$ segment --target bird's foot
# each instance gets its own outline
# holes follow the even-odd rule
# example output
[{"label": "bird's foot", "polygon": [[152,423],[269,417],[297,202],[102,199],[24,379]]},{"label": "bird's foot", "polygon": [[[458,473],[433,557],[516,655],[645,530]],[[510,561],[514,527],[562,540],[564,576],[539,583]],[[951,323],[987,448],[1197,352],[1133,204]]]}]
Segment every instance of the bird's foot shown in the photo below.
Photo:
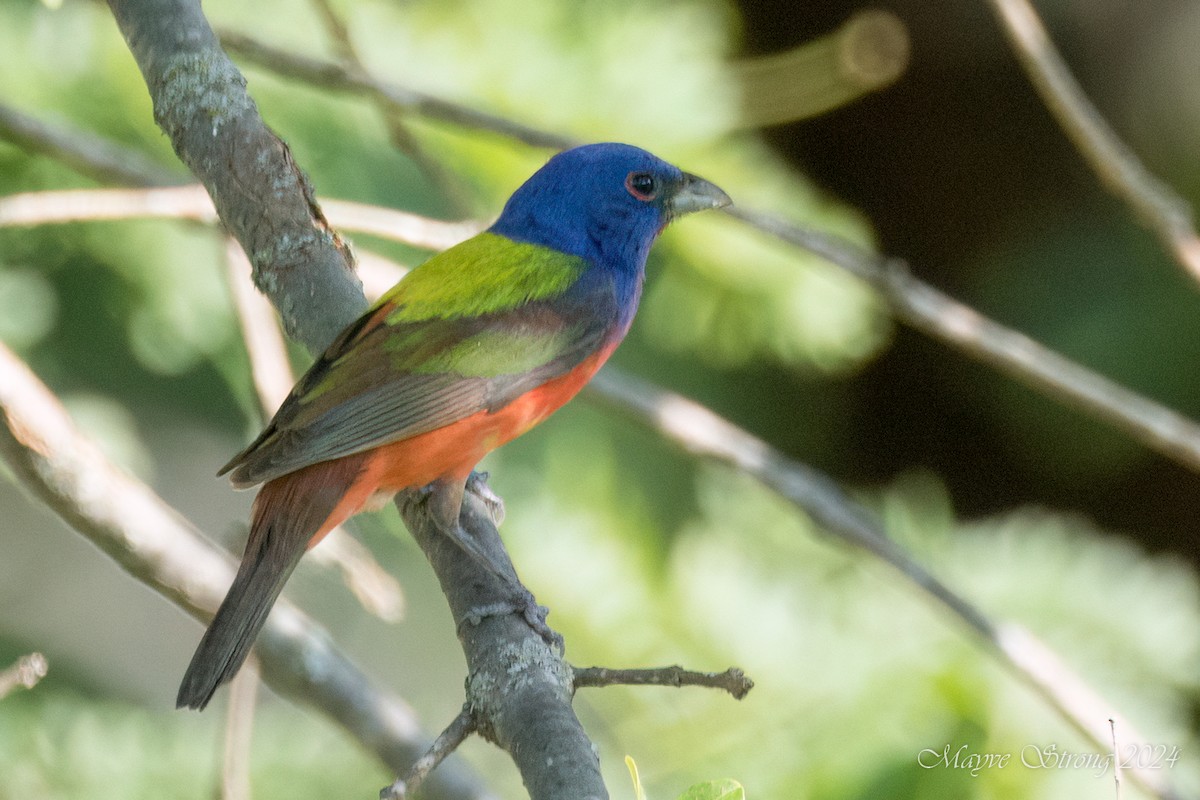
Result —
[{"label": "bird's foot", "polygon": [[505,508],[503,499],[493,491],[487,483],[488,472],[471,472],[466,482],[466,491],[472,493],[484,503],[494,526],[499,527],[505,518]]},{"label": "bird's foot", "polygon": [[510,614],[520,614],[526,623],[536,633],[549,645],[557,650],[560,656],[564,653],[564,641],[562,636],[547,624],[549,609],[537,603],[532,593],[523,586],[517,584],[515,588],[515,596],[508,600],[473,607],[467,611],[459,622],[459,627],[469,624],[476,627],[489,617],[504,616]]},{"label": "bird's foot", "polygon": [[404,509],[408,510],[428,502],[437,485],[433,483],[422,486],[403,490],[396,495],[397,502],[403,505]]}]

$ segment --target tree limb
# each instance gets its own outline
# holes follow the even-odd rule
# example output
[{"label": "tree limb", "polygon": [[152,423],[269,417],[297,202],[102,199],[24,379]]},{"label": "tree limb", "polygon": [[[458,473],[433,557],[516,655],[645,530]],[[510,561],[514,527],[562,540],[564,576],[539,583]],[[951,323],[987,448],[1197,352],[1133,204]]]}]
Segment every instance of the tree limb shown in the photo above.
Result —
[{"label": "tree limb", "polygon": [[[406,154],[449,204],[453,216],[466,216],[470,208],[467,195],[458,177],[424,149],[414,133],[409,128],[403,112],[399,108],[376,99],[391,142],[395,148]],[[342,64],[348,71],[364,77],[367,72],[346,24],[329,0],[314,0],[313,4],[322,20],[336,53]]]},{"label": "tree limb", "polygon": [[1146,446],[1195,471],[1200,471],[1200,426],[1182,414],[1128,388],[995,321],[913,276],[902,261],[866,251],[848,241],[768,215],[734,207],[725,211],[756,228],[816,254],[840,266],[874,286],[889,303],[897,317],[913,327],[1018,380],[1110,424]]},{"label": "tree limb", "polygon": [[755,685],[739,668],[731,668],[719,673],[691,671],[676,665],[659,668],[637,669],[615,669],[599,667],[574,668],[574,688],[601,687],[613,685],[646,685],[679,687],[686,686],[698,686],[721,689],[736,699],[742,700]]},{"label": "tree limb", "polygon": [[569,137],[541,130],[461,104],[452,102],[389,82],[379,80],[367,74],[351,70],[342,65],[285,51],[235,31],[223,29],[220,34],[221,43],[232,53],[247,61],[318,86],[367,96],[395,109],[474,129],[491,131],[531,146],[562,149],[581,143]]},{"label": "tree limb", "polygon": [[143,153],[74,128],[62,123],[52,124],[41,121],[0,102],[0,137],[28,151],[45,155],[64,163],[80,173],[105,183],[113,182],[147,186],[169,186],[187,181],[187,176],[171,170],[149,158]]},{"label": "tree limb", "polygon": [[[197,184],[127,189],[109,188],[56,190],[21,193],[0,197],[0,227],[29,226],[86,221],[150,218],[182,219],[211,224],[219,220],[211,199],[203,187]],[[350,201],[322,198],[320,202],[328,220],[339,228],[398,241],[417,247],[434,250],[445,249],[483,230],[486,224],[478,221],[447,222],[408,212]]]},{"label": "tree limb", "polygon": [[451,723],[437,738],[428,752],[415,762],[407,773],[380,792],[380,800],[407,800],[410,794],[417,791],[431,772],[449,755],[463,743],[467,737],[476,731],[475,720],[469,708],[464,707]]},{"label": "tree limb", "polygon": [[[512,604],[512,586],[487,570],[442,532],[435,520],[410,496],[399,496],[396,503],[410,531],[433,567],[455,620],[464,620],[457,631],[468,663],[467,704],[479,733],[508,752],[516,764],[532,800],[598,800],[609,797],[601,777],[597,753],[570,705],[573,693],[571,669],[554,649],[517,613],[502,613],[471,620],[477,609]],[[466,492],[460,522],[464,530],[484,549],[492,563],[503,564],[515,579],[516,575],[486,505],[474,491]]]},{"label": "tree limb", "polygon": [[39,652],[34,652],[21,657],[13,664],[0,672],[0,701],[17,688],[32,689],[48,673],[48,662],[44,655]]},{"label": "tree limb", "polygon": [[[290,335],[319,352],[367,307],[360,284],[351,271],[348,250],[328,227],[309,186],[282,143],[266,129],[246,91],[244,80],[217,45],[216,39],[195,0],[110,0],[110,6],[143,74],[154,103],[156,119],[170,137],[177,153],[207,188],[221,218],[251,256],[257,284],[277,308]],[[511,753],[533,800],[575,800],[607,798],[597,757],[571,707],[570,670],[519,614],[502,614],[459,629],[469,671],[469,699],[479,730]],[[468,618],[467,611],[511,600],[511,589],[437,529],[421,504],[403,496],[397,500],[403,517],[432,564],[456,619]],[[507,561],[497,530],[481,501],[469,492],[460,521],[469,536]]]},{"label": "tree limb", "polygon": [[[306,177],[293,160],[287,146],[265,126],[246,90],[245,80],[222,50],[195,0],[109,0],[110,8],[147,84],[153,102],[155,118],[183,162],[205,186],[223,222],[251,259],[256,283],[282,310],[288,334],[317,354],[366,307],[348,249],[326,222]],[[312,306],[316,297],[326,313],[308,314],[297,311]],[[326,272],[341,275],[337,282],[320,279]]]}]

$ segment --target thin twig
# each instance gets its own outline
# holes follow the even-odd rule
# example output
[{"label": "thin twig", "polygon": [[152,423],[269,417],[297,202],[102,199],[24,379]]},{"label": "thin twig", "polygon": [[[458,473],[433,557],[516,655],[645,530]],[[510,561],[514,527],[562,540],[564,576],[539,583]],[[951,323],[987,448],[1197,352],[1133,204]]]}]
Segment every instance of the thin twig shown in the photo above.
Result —
[{"label": "thin twig", "polygon": [[600,667],[573,667],[575,688],[605,687],[611,685],[668,686],[678,688],[685,686],[694,686],[724,690],[737,700],[743,699],[754,686],[754,682],[740,669],[733,667],[719,673],[691,671],[676,665],[659,668],[637,669],[615,669]]},{"label": "thin twig", "polygon": [[1115,719],[1111,718],[1108,721],[1110,726],[1112,737],[1112,747],[1114,776],[1114,800],[1120,800],[1121,796],[1121,782],[1122,764],[1120,750],[1118,743],[1116,729],[1117,724]]},{"label": "thin twig", "polygon": [[[109,221],[142,218],[164,218],[214,224],[218,221],[210,199],[199,184],[172,188],[55,190],[0,196],[0,227],[24,227],[92,221]],[[444,250],[483,230],[488,223],[480,221],[445,222],[410,213],[347,201],[322,199],[328,219],[343,230],[366,234],[429,250]],[[367,250],[358,249],[357,256],[359,277],[368,296],[377,297],[402,277],[407,268]]]},{"label": "thin twig", "polygon": [[[11,227],[138,218],[184,219],[209,224],[219,221],[211,199],[200,184],[164,188],[50,190],[16,194],[0,197],[0,227]],[[445,249],[481,231],[487,223],[474,220],[455,222],[442,221],[407,212],[349,201],[322,198],[320,202],[330,223],[345,230],[372,235],[425,249],[436,250]]]},{"label": "thin twig", "polygon": [[316,562],[337,568],[343,582],[366,611],[384,622],[397,623],[404,619],[407,605],[404,590],[398,580],[382,566],[369,549],[340,525],[332,531],[311,551],[309,557]]},{"label": "thin twig", "polygon": [[[93,443],[77,430],[60,403],[19,358],[0,343],[0,453],[19,483],[133,576],[200,620],[209,618],[232,580],[234,571],[231,558],[203,537],[188,521],[142,483],[112,464]],[[396,696],[378,688],[332,644],[327,634],[284,598],[277,602],[257,642],[256,651],[267,683],[280,693],[326,714],[396,773],[407,769],[429,746],[410,707]],[[479,800],[490,796],[459,764],[434,775],[428,791],[447,800]]]},{"label": "thin twig", "polygon": [[268,415],[284,401],[296,381],[291,369],[284,339],[277,324],[274,310],[262,294],[256,291],[249,279],[251,266],[239,244],[230,237],[226,237],[225,257],[227,284],[230,289],[250,364],[250,371],[261,410]]},{"label": "thin twig", "polygon": [[313,0],[313,4],[322,20],[336,55],[343,64],[352,66],[362,72],[362,63],[359,58],[348,28],[343,20],[328,0]]},{"label": "thin twig", "polygon": [[65,123],[49,124],[0,102],[0,137],[27,151],[49,156],[98,181],[151,186],[168,186],[186,182],[189,178],[183,173],[172,170],[148,157],[142,152],[70,126]]},{"label": "thin twig", "polygon": [[751,477],[809,514],[820,526],[851,544],[864,549],[899,571],[907,579],[959,616],[968,626],[989,641],[995,639],[995,626],[986,616],[935,578],[886,535],[874,515],[850,499],[829,477],[782,454],[773,447],[696,402],[606,366],[585,389],[586,395],[630,416],[690,454],[723,463]]},{"label": "thin twig", "polygon": [[152,187],[129,189],[108,188],[52,190],[21,193],[0,197],[0,227],[13,227],[138,218],[156,218],[179,219],[211,224],[219,221],[211,199],[199,183],[160,188]]},{"label": "thin twig", "polygon": [[444,250],[484,230],[490,222],[481,220],[448,221],[436,220],[413,213],[343,200],[323,199],[322,203],[331,222],[354,232],[374,235],[429,250]]},{"label": "thin twig", "polygon": [[251,658],[232,681],[226,713],[221,778],[221,800],[251,800],[251,761],[250,754],[260,674],[256,658]]},{"label": "thin twig", "polygon": [[436,739],[428,751],[414,763],[407,773],[380,792],[380,800],[407,800],[411,794],[416,793],[427,777],[444,759],[458,748],[476,729],[475,719],[468,708],[464,707],[450,724]]},{"label": "thin twig", "polygon": [[540,130],[465,105],[452,102],[352,71],[338,64],[292,53],[269,45],[239,32],[224,29],[218,34],[226,50],[250,62],[279,73],[325,88],[371,96],[403,111],[474,129],[491,131],[531,146],[562,149],[577,143],[574,139]]},{"label": "thin twig", "polygon": [[[429,154],[408,127],[401,109],[376,97],[375,101],[380,110],[392,144],[411,159],[450,205],[452,212],[456,215],[466,215],[469,210],[469,204],[462,185],[457,176]],[[328,0],[312,0],[329,34],[338,58],[349,72],[365,76],[367,71],[357,51],[348,27]]]},{"label": "thin twig", "polygon": [[32,689],[48,672],[48,661],[42,653],[35,652],[21,657],[12,665],[0,672],[0,701],[17,688]]},{"label": "thin twig", "polygon": [[1200,426],[1185,416],[1059,354],[1019,332],[1003,326],[912,275],[902,262],[868,252],[845,240],[764,214],[736,207],[727,212],[762,231],[821,256],[865,280],[878,289],[902,321],[1028,385],[1113,425],[1144,445],[1193,470],[1200,471]]},{"label": "thin twig", "polygon": [[1056,49],[1040,19],[1028,0],[989,0],[1022,66],[1048,109],[1102,182],[1131,208],[1137,218],[1158,236],[1163,245],[1194,280],[1200,281],[1200,239],[1195,231],[1191,207],[1167,185],[1150,173],[1107,123],[1085,94]]}]

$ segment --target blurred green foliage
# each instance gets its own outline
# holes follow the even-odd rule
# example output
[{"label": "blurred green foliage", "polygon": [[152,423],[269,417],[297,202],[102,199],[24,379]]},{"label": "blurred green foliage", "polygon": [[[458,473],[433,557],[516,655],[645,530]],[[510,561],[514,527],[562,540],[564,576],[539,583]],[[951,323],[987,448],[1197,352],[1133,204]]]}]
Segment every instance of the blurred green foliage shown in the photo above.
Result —
[{"label": "blurred green foliage", "polygon": [[[204,800],[213,796],[212,784],[223,720],[220,715],[171,715],[48,688],[5,700],[0,719],[0,796],[4,800],[95,798],[99,800],[133,800],[169,797],[181,800]],[[254,798],[342,797],[372,797],[390,779],[377,763],[338,730],[297,721],[299,713],[279,706],[264,710],[257,720],[251,755],[251,787]]]},{"label": "blurred green foliage", "polygon": [[[518,566],[566,637],[572,662],[627,666],[679,663],[702,670],[741,666],[758,685],[741,704],[711,691],[616,688],[582,693],[577,703],[599,745],[610,787],[625,787],[619,754],[635,754],[651,797],[671,797],[714,774],[735,776],[753,798],[1054,798],[1107,796],[1112,778],[1078,770],[922,768],[919,752],[966,745],[977,753],[1019,753],[1028,746],[1079,750],[1082,741],[942,613],[892,572],[828,540],[797,510],[736,473],[697,464],[624,420],[576,402],[545,427],[498,453],[487,465],[509,509],[504,531]],[[736,201],[787,215],[870,245],[869,222],[814,187],[752,135],[733,133],[737,95],[722,65],[738,36],[733,10],[721,2],[364,1],[339,5],[369,68],[388,78],[579,138],[627,140],[647,147],[726,188]],[[215,231],[182,224],[140,221],[0,230],[0,340],[24,355],[114,458],[148,480],[156,476],[155,426],[188,423],[233,438],[258,422]],[[835,461],[846,432],[842,384],[890,343],[890,323],[873,293],[843,273],[713,214],[689,220],[668,232],[653,254],[643,311],[615,362],[705,401],[784,449],[819,463]],[[1200,589],[1190,568],[1145,554],[1080,518],[1027,508],[987,520],[959,521],[938,476],[916,471],[862,492],[896,538],[990,615],[1027,624],[1116,704],[1150,741],[1195,751],[1195,728],[1186,710],[1200,686]],[[0,798],[211,796],[219,716],[188,716],[93,694],[86,670],[0,702]],[[61,118],[176,165],[156,128],[143,84],[103,5],[67,0],[61,7],[0,0],[0,100],[50,121]],[[374,107],[247,67],[251,89],[268,123],[285,137],[320,193],[438,215],[450,208],[410,160],[390,148]],[[390,778],[325,722],[269,703],[255,726],[255,797],[370,796]],[[477,215],[488,215],[547,155],[494,136],[411,118],[421,144],[457,176]],[[314,10],[302,2],[213,0],[204,6],[211,19],[315,56],[332,52]],[[93,185],[64,167],[0,142],[0,194]],[[1077,326],[1082,356],[1109,353],[1083,320],[1032,309],[1020,324]],[[1041,457],[1046,429],[1074,418],[1065,412],[1027,419],[1013,440]],[[521,791],[496,754],[471,752],[485,774],[514,797]],[[1120,451],[1058,454],[1081,470],[1111,468]],[[1170,773],[1193,789],[1200,784],[1194,755]],[[1017,291],[1024,278],[1005,273],[993,291]],[[365,523],[403,534],[393,514]],[[207,480],[215,464],[195,465],[196,480]]]}]

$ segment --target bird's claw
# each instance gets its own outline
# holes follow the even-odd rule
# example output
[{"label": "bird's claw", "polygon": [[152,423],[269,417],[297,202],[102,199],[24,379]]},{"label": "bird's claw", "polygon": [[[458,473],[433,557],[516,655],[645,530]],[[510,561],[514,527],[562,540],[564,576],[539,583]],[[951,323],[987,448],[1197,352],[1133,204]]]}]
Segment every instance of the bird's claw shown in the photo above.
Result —
[{"label": "bird's claw", "polygon": [[505,516],[505,508],[503,499],[493,491],[487,483],[488,472],[471,472],[466,483],[466,491],[472,493],[482,501],[486,507],[493,524],[498,528],[502,523]]},{"label": "bird's claw", "polygon": [[436,484],[431,483],[423,486],[407,489],[397,494],[398,501],[403,505],[405,509],[410,509],[421,504],[426,503],[435,490]]},{"label": "bird's claw", "polygon": [[561,658],[565,653],[565,643],[562,635],[550,627],[546,621],[549,613],[549,608],[538,604],[530,593],[529,601],[521,610],[522,616],[531,629],[536,633],[551,647],[556,651]]},{"label": "bird's claw", "polygon": [[547,625],[548,608],[537,603],[532,593],[522,587],[520,596],[507,600],[473,607],[465,613],[459,623],[460,627],[466,624],[477,626],[490,617],[496,617],[511,614],[520,614],[523,620],[549,645],[557,650],[560,656],[564,653],[564,641],[562,636]]}]

